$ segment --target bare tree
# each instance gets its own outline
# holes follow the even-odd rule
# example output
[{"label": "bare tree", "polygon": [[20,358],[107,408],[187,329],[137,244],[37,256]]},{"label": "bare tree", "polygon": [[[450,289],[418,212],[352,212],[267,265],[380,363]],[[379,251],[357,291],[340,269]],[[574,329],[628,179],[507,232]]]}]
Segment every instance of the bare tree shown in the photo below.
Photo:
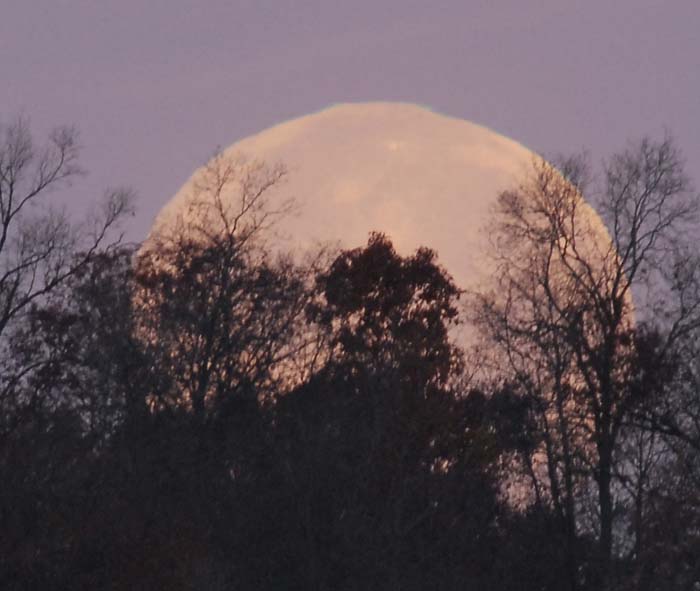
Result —
[{"label": "bare tree", "polygon": [[0,127],[0,344],[3,349],[2,375],[0,379],[0,406],[32,367],[19,365],[9,358],[5,350],[8,331],[27,311],[86,265],[99,250],[112,248],[121,241],[122,235],[117,231],[121,222],[131,211],[132,193],[124,189],[108,191],[99,209],[81,222],[73,222],[67,213],[51,204],[52,194],[58,189],[66,187],[82,173],[78,163],[79,149],[76,130],[69,127],[58,128],[51,133],[45,145],[37,146],[33,140],[27,121],[20,118],[11,125]]},{"label": "bare tree", "polygon": [[[683,171],[682,161],[670,138],[657,142],[645,140],[618,155],[605,165],[601,184],[590,183],[590,166],[581,157],[562,161],[561,173],[541,159],[534,162],[532,173],[517,189],[501,194],[491,230],[497,259],[494,290],[476,295],[476,322],[499,352],[503,378],[518,385],[522,394],[531,400],[541,443],[534,451],[549,498],[562,517],[569,541],[570,587],[575,588],[579,577],[574,538],[581,529],[583,504],[576,501],[592,484],[597,494],[592,521],[598,538],[597,569],[602,584],[609,584],[612,569],[615,496],[615,464],[625,428],[644,393],[655,386],[651,371],[672,349],[674,343],[700,326],[700,300],[697,296],[698,274],[688,252],[687,232],[697,211],[697,200]],[[645,357],[646,368],[640,362],[640,341],[650,334],[659,335],[652,358]],[[584,200],[584,193],[600,213],[608,232]]]},{"label": "bare tree", "polygon": [[309,292],[310,274],[291,260],[275,256],[266,243],[276,220],[291,211],[292,201],[274,198],[273,192],[282,182],[286,173],[284,168],[219,154],[195,176],[192,190],[178,216],[169,220],[146,242],[137,259],[135,303],[140,307],[140,335],[174,377],[174,391],[152,402],[167,405],[175,404],[189,406],[197,417],[203,418],[208,405],[225,402],[234,393],[241,395],[269,392],[291,378],[284,368],[309,343],[298,331]]}]

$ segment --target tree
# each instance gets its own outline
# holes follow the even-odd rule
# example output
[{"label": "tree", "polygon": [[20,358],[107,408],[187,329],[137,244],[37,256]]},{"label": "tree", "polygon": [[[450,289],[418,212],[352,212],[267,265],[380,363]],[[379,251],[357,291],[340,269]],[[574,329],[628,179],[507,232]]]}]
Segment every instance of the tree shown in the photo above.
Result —
[{"label": "tree", "polygon": [[329,351],[326,364],[307,382],[280,399],[274,409],[276,445],[284,502],[291,505],[285,513],[288,534],[276,555],[290,556],[300,588],[449,589],[486,586],[490,572],[475,565],[493,551],[497,505],[493,465],[498,452],[486,426],[479,396],[459,396],[454,384],[462,368],[461,354],[449,337],[449,327],[457,321],[459,290],[425,247],[405,258],[396,253],[388,237],[373,233],[365,247],[342,252],[316,280],[320,295],[308,309],[309,316],[328,336]]},{"label": "tree", "polygon": [[[588,182],[589,166],[580,158],[563,161],[560,173],[541,159],[534,163],[532,174],[518,188],[501,194],[492,230],[497,258],[496,289],[476,295],[477,323],[499,351],[504,375],[530,402],[540,441],[533,453],[542,466],[539,471],[551,502],[557,507],[568,532],[570,585],[574,589],[579,583],[576,535],[585,528],[582,499],[591,484],[597,493],[591,522],[599,540],[596,565],[600,584],[612,585],[613,539],[615,516],[615,468],[625,430],[644,396],[650,396],[656,384],[651,369],[662,367],[674,344],[700,326],[700,299],[696,299],[698,275],[691,272],[695,259],[688,257],[687,231],[697,211],[697,201],[684,174],[680,155],[669,138],[658,142],[645,140],[616,156],[605,166],[602,187],[596,189]],[[646,333],[660,334],[651,366],[639,363]],[[607,225],[608,235],[582,197],[587,195]]]},{"label": "tree", "polygon": [[397,255],[389,239],[380,233],[371,234],[367,247],[343,252],[333,262],[327,272],[319,275],[317,283],[324,299],[322,305],[309,307],[312,319],[333,333],[332,345],[346,362],[367,366],[385,366],[422,387],[444,388],[461,365],[461,351],[450,341],[448,327],[458,322],[457,301],[461,293],[450,277],[436,262],[436,253],[426,248],[421,248],[411,257],[405,259]]},{"label": "tree", "polygon": [[[81,352],[88,352],[87,342],[73,332],[76,325],[64,304],[90,267],[102,256],[111,256],[121,241],[120,224],[131,211],[131,192],[124,189],[108,191],[101,206],[81,222],[72,221],[69,215],[51,204],[56,190],[65,189],[81,174],[76,130],[67,127],[55,129],[44,146],[35,145],[26,120],[20,119],[7,126],[0,126],[0,479],[4,484],[0,502],[0,521],[3,525],[0,578],[7,589],[28,585],[46,587],[63,577],[71,541],[81,531],[78,525],[91,498],[92,455],[96,446],[97,421],[95,392],[85,388],[78,397],[66,378],[78,366],[60,363],[60,354],[78,354],[58,346],[79,343]],[[82,370],[90,366],[90,359],[83,359]],[[72,378],[86,377],[79,369]]]},{"label": "tree", "polygon": [[153,361],[143,349],[135,331],[136,321],[132,300],[133,290],[133,261],[135,247],[130,245],[94,253],[91,259],[42,300],[41,305],[33,305],[10,340],[11,351],[19,366],[35,368],[25,376],[24,387],[39,399],[34,406],[42,404],[48,409],[62,407],[81,413],[86,431],[94,430],[106,439],[121,422],[130,423],[139,421],[147,411],[146,398],[164,387],[156,381],[166,382],[166,378],[153,371]]},{"label": "tree", "polygon": [[284,177],[284,169],[218,155],[200,172],[183,214],[150,237],[137,256],[135,301],[139,308],[137,332],[158,360],[164,373],[173,376],[173,391],[151,401],[156,405],[186,405],[202,420],[208,408],[223,403],[232,396],[264,397],[293,376],[280,367],[307,344],[299,329],[308,292],[305,271],[288,259],[273,257],[266,245],[268,232],[276,219],[289,211],[290,203],[275,204],[269,194]]},{"label": "tree", "polygon": [[66,214],[47,203],[54,190],[65,187],[82,173],[77,163],[79,154],[76,130],[67,127],[59,128],[52,132],[46,145],[37,147],[34,143],[26,120],[18,119],[14,124],[0,128],[0,265],[0,345],[2,349],[2,376],[0,380],[0,409],[17,401],[13,397],[16,388],[33,368],[29,366],[18,366],[7,352],[7,336],[33,305],[38,303],[87,264],[100,249],[109,249],[119,243],[121,235],[115,237],[111,234],[131,211],[132,192],[124,189],[108,191],[100,210],[80,224],[72,223]]}]

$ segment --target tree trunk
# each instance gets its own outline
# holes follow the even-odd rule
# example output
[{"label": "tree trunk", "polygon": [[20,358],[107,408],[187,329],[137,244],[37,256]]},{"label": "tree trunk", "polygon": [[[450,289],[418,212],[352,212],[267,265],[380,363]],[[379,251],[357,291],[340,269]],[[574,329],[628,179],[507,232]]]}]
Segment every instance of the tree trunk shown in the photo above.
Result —
[{"label": "tree trunk", "polygon": [[564,490],[564,512],[566,540],[566,566],[569,579],[569,586],[572,591],[576,591],[578,587],[577,580],[578,563],[576,553],[576,516],[575,512],[572,455],[570,444],[570,434],[565,409],[565,401],[561,383],[558,379],[555,393],[559,435],[561,439],[563,462]]},{"label": "tree trunk", "polygon": [[610,444],[606,441],[599,447],[600,452],[598,483],[600,518],[599,557],[599,570],[601,585],[601,589],[607,589],[611,581],[612,537],[613,515],[613,505],[611,487],[611,468],[612,462]]}]

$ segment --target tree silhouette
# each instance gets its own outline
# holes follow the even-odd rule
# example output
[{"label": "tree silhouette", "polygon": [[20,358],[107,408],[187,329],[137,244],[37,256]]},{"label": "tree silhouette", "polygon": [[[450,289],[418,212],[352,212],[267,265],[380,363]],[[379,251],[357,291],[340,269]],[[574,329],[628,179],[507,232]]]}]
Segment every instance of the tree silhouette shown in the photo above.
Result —
[{"label": "tree silhouette", "polygon": [[331,334],[329,362],[310,381],[280,400],[276,408],[280,460],[287,489],[298,499],[294,527],[298,537],[296,564],[300,564],[305,588],[361,586],[375,589],[459,588],[482,581],[473,563],[477,554],[487,552],[497,505],[491,466],[496,454],[482,418],[469,399],[459,399],[449,384],[460,367],[460,353],[449,339],[449,325],[456,321],[458,290],[450,278],[435,262],[435,254],[425,248],[406,258],[397,255],[387,237],[374,233],[365,248],[342,252],[317,281],[321,296],[309,310],[310,317]]},{"label": "tree silhouette", "polygon": [[529,409],[541,438],[534,455],[543,458],[546,490],[568,531],[570,587],[578,586],[578,560],[575,555],[576,535],[583,523],[581,500],[591,482],[597,492],[592,526],[598,537],[597,569],[601,585],[612,584],[613,536],[615,521],[615,472],[625,428],[641,399],[639,352],[644,326],[655,324],[664,341],[657,349],[654,367],[660,367],[675,342],[698,328],[700,300],[694,298],[698,277],[682,239],[697,210],[697,201],[682,170],[682,160],[669,139],[657,143],[646,140],[613,158],[605,169],[605,181],[595,204],[609,227],[608,237],[581,196],[587,193],[585,161],[569,160],[562,164],[563,175],[543,161],[536,162],[531,176],[518,189],[502,193],[492,230],[498,258],[497,286],[493,292],[479,295],[477,320],[502,354],[504,372],[531,402]]}]

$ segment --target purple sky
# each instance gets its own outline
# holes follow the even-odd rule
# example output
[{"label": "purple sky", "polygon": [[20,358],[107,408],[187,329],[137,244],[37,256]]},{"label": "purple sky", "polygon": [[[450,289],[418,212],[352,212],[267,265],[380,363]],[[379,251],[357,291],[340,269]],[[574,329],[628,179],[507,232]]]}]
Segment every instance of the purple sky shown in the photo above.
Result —
[{"label": "purple sky", "polygon": [[29,116],[38,134],[58,123],[75,123],[80,129],[88,177],[76,190],[76,207],[84,207],[88,196],[99,195],[106,186],[128,184],[139,192],[138,215],[128,237],[141,240],[160,207],[216,148],[280,122],[338,102],[376,100],[410,101],[487,126],[545,154],[589,149],[596,160],[623,146],[628,139],[671,131],[686,155],[688,173],[700,186],[700,0],[456,0],[452,1],[376,0],[208,0],[201,2],[177,0],[7,0],[0,21],[0,119],[5,122],[18,113]]}]

